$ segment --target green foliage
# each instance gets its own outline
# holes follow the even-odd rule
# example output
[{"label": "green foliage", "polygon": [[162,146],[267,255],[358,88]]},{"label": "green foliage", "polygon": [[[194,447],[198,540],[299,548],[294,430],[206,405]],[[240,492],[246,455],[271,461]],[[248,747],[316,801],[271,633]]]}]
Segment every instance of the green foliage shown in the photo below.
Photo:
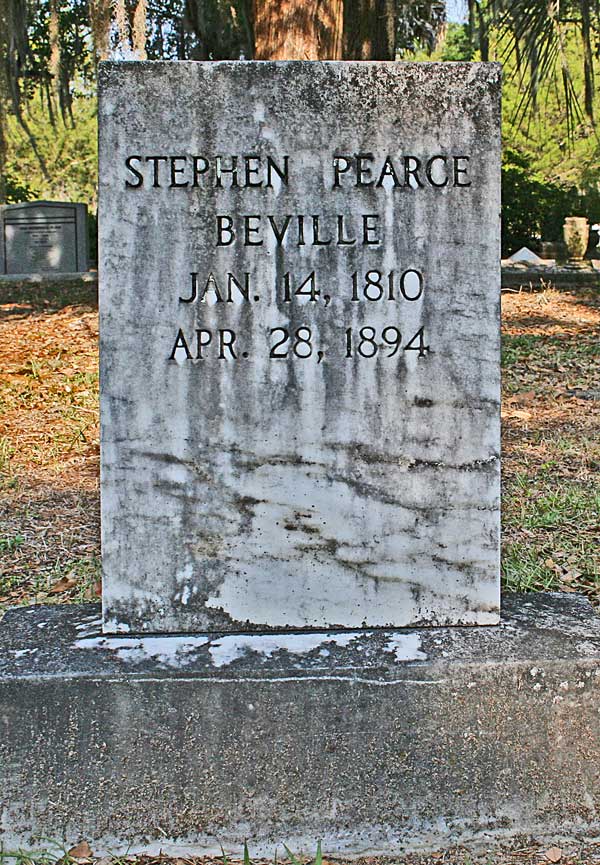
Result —
[{"label": "green foliage", "polygon": [[472,61],[475,54],[475,48],[472,42],[467,25],[453,22],[448,24],[445,40],[440,55],[440,60],[445,61]]},{"label": "green foliage", "polygon": [[284,844],[284,847],[286,854],[292,865],[302,865],[302,864],[290,849]]},{"label": "green foliage", "polygon": [[[600,343],[595,340],[580,339],[575,342],[566,345],[563,336],[540,334],[523,334],[513,335],[505,334],[502,338],[502,365],[507,369],[516,365],[534,362],[541,357],[550,358],[554,367],[563,369],[571,361],[578,370],[590,359],[600,355]],[[517,384],[520,386],[517,370]],[[510,383],[505,380],[505,386]]]},{"label": "green foliage", "polygon": [[[12,851],[5,850],[0,839],[0,865],[76,865],[78,858],[74,856],[74,851],[68,852],[64,846],[48,840],[48,849],[29,851],[22,850]],[[122,865],[126,862],[135,865],[141,865],[145,857],[127,855],[123,857],[112,854],[102,859],[110,865]],[[323,859],[320,840],[318,841],[316,854],[312,865],[323,865]],[[243,865],[252,865],[246,841],[243,848]],[[286,851],[292,865],[302,865],[301,861],[284,845]],[[221,845],[222,859],[223,865],[229,865],[230,861]],[[157,858],[162,858],[167,862],[182,861],[170,859],[162,855]],[[275,853],[273,862],[277,865],[277,857]]]},{"label": "green foliage", "polygon": [[71,109],[74,123],[57,118],[52,122],[46,110],[40,89],[32,91],[23,108],[29,131],[34,137],[43,160],[50,167],[49,178],[45,177],[41,164],[31,146],[31,139],[14,115],[8,117],[7,188],[7,204],[43,199],[76,201],[87,204],[89,209],[88,219],[90,260],[95,261],[97,257],[97,223],[95,213],[97,201],[97,106],[95,95],[86,93],[75,94]]},{"label": "green foliage", "polygon": [[55,865],[58,861],[62,860],[68,865],[73,862],[68,855],[64,846],[48,839],[41,839],[39,840],[49,846],[36,850],[26,850],[20,849],[11,851],[6,849],[0,839],[0,865]]},{"label": "green foliage", "polygon": [[15,203],[32,200],[36,197],[31,185],[22,177],[15,175],[11,170],[7,170],[6,177],[6,203],[10,204]]},{"label": "green foliage", "polygon": [[[581,119],[570,136],[569,123],[560,89],[556,87],[539,87],[537,101],[530,104],[523,121],[519,123],[519,113],[522,106],[523,90],[528,74],[514,57],[506,57],[505,43],[499,38],[493,45],[493,57],[503,61],[503,111],[502,134],[505,148],[525,158],[527,170],[532,170],[540,180],[566,185],[575,186],[584,194],[597,187],[600,181],[600,140],[598,132],[588,120]],[[576,59],[580,49],[576,31],[572,29],[565,34],[565,54],[574,71],[572,85],[576,94],[582,99],[584,86],[581,74],[576,75]],[[595,112],[600,115],[600,97],[595,100]],[[596,74],[600,76],[600,61],[595,59]]]},{"label": "green foliage", "polygon": [[[562,90],[557,86],[539,85],[536,100],[529,102],[523,116],[523,96],[531,76],[530,66],[518,61],[510,35],[493,28],[487,31],[489,58],[503,61],[503,105],[502,135],[504,147],[502,178],[503,197],[502,206],[502,252],[507,255],[524,245],[535,247],[539,240],[557,241],[562,239],[562,226],[566,215],[586,215],[591,222],[600,222],[600,135],[589,121],[581,121],[571,136]],[[563,24],[563,54],[547,60],[561,70],[561,55],[565,58],[571,73],[571,84],[578,99],[584,100],[584,75],[580,64],[581,42],[577,24]],[[467,25],[449,24],[444,42],[431,56],[432,60],[476,60],[481,58],[480,50],[475,51]],[[596,76],[600,76],[600,58],[594,57]],[[595,114],[600,117],[600,97],[595,100]],[[421,51],[413,57],[420,61],[428,59]],[[527,17],[528,11],[522,8],[522,16]],[[475,27],[475,38],[480,35]]]},{"label": "green foliage", "polygon": [[81,201],[95,208],[96,200],[97,164],[97,109],[95,96],[76,95],[73,105],[74,125],[57,120],[55,124],[51,123],[45,110],[38,90],[34,92],[25,107],[28,125],[36,140],[39,149],[51,170],[50,180],[45,179],[39,162],[30,145],[30,139],[14,116],[8,117],[8,134],[7,173],[9,178],[17,179],[23,193],[20,197],[13,195],[13,200],[29,200],[36,198]]},{"label": "green foliage", "polygon": [[562,239],[562,227],[565,217],[569,215],[578,215],[585,207],[582,198],[574,187],[546,181],[532,170],[529,159],[511,150],[506,150],[504,156],[504,162],[502,172],[502,253],[505,257],[523,246],[535,246],[539,240],[556,241]]},{"label": "green foliage", "polygon": [[23,535],[19,534],[11,537],[0,537],[0,553],[6,552],[10,552],[19,548],[23,543],[25,539]]},{"label": "green foliage", "polygon": [[[529,537],[527,542],[515,541],[504,544],[502,560],[502,578],[504,588],[509,591],[535,591],[562,590],[574,579],[580,591],[596,585],[598,570],[598,554],[594,528],[600,515],[600,493],[584,484],[572,483],[556,488],[555,463],[551,461],[542,466],[535,479],[523,473],[506,485],[504,496],[503,524],[507,530],[525,530]],[[579,532],[571,533],[563,529],[574,526],[579,527]]]},{"label": "green foliage", "polygon": [[93,81],[94,76],[94,66],[90,48],[90,30],[88,6],[87,0],[71,0],[57,3],[58,21],[58,32],[60,48],[60,82],[50,82],[50,74],[48,68],[51,51],[49,29],[51,0],[38,0],[33,4],[29,4],[28,37],[28,50],[25,56],[25,65],[21,72],[25,93],[30,98],[41,83],[52,83],[56,86],[62,87],[61,100],[63,110],[68,111],[68,104],[77,80]]},{"label": "green foliage", "polygon": [[[600,221],[600,140],[591,122],[581,120],[571,136],[561,89],[556,87],[540,87],[537,103],[530,103],[523,122],[519,122],[524,86],[523,80],[528,74],[512,56],[506,57],[506,42],[498,38],[492,45],[493,56],[506,59],[503,71],[503,116],[502,131],[504,144],[502,217],[503,221],[503,255],[512,252],[524,245],[534,246],[539,239],[554,241],[562,239],[562,225],[566,216],[584,215],[592,222]],[[575,27],[565,31],[564,52],[573,73],[572,84],[575,92],[583,100],[584,82],[582,72],[577,70],[577,55],[580,50],[579,38]],[[596,111],[600,111],[600,99],[596,99]],[[596,58],[595,64],[600,75],[600,64]]]}]

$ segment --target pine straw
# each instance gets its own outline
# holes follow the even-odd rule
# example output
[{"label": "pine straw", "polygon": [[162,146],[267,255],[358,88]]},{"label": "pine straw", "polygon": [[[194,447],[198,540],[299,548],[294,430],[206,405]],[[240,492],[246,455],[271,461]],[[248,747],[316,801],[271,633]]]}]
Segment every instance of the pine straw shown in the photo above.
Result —
[{"label": "pine straw", "polygon": [[[0,299],[0,355],[4,360],[0,385],[0,608],[17,603],[80,600],[97,596],[99,588],[98,425],[97,310],[91,294],[69,287],[45,295],[34,290]],[[503,377],[503,574],[506,587],[520,590],[557,588],[568,591],[585,591],[595,602],[600,596],[600,296],[598,290],[559,291],[548,289],[538,293],[506,292],[503,296],[504,364]]]},{"label": "pine straw", "polygon": [[505,584],[514,589],[555,589],[586,592],[596,604],[600,597],[600,327],[600,292],[593,290],[570,293],[549,290],[539,293],[508,293],[503,296],[503,572]]},{"label": "pine straw", "polygon": [[95,598],[94,582],[97,578],[99,555],[99,469],[97,312],[92,303],[45,309],[23,302],[0,305],[0,355],[3,359],[0,400],[0,606],[23,602]]}]

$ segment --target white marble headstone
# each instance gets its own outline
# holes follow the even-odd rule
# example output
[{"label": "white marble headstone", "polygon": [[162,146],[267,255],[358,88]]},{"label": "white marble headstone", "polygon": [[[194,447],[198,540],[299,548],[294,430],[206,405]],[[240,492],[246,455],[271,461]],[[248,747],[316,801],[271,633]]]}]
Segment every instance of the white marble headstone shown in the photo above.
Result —
[{"label": "white marble headstone", "polygon": [[494,64],[176,62],[103,64],[100,73],[100,197],[102,484],[104,627],[106,632],[329,628],[496,623],[499,611],[499,535],[500,69]]}]

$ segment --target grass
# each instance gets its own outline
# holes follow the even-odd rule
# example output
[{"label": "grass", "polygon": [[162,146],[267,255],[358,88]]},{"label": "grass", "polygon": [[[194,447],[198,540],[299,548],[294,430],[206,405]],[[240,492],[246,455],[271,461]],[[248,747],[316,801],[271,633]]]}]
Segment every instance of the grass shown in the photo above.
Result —
[{"label": "grass", "polygon": [[0,391],[0,611],[13,604],[88,600],[95,599],[99,574],[98,453],[98,397],[97,312],[94,286],[71,284],[42,289],[28,284],[6,295],[7,287],[0,284],[0,351],[4,360]]},{"label": "grass", "polygon": [[7,552],[18,549],[22,544],[25,538],[21,535],[17,535],[13,537],[0,537],[0,553]]},{"label": "grass", "polygon": [[585,532],[589,526],[590,530],[597,528],[600,517],[600,488],[573,484],[563,487],[554,485],[552,481],[553,471],[559,468],[557,460],[542,464],[537,477],[533,481],[526,473],[518,473],[512,482],[513,490],[508,489],[508,506],[510,510],[507,514],[523,528],[531,530],[542,528],[550,529],[575,527],[578,532]]},{"label": "grass", "polygon": [[600,322],[600,293],[586,290],[571,293],[548,291],[537,294],[520,294],[503,297],[503,543],[502,574],[504,589],[510,591],[560,590],[585,592],[595,604],[600,604]]},{"label": "grass", "polygon": [[541,393],[550,393],[557,383],[564,383],[564,389],[582,389],[591,383],[599,384],[592,380],[600,362],[600,345],[598,339],[585,339],[580,342],[572,341],[568,346],[560,338],[535,336],[521,336],[511,337],[506,334],[503,338],[502,363],[506,393],[514,393],[520,390],[524,380],[535,379]]},{"label": "grass", "polygon": [[11,469],[11,459],[14,453],[14,449],[8,436],[0,436],[0,490],[14,488],[17,484],[17,480],[13,476]]},{"label": "grass", "polygon": [[4,851],[0,847],[0,865],[51,865],[63,859],[63,855],[57,855],[56,851],[43,849],[37,850],[28,850]]},{"label": "grass", "polygon": [[[98,585],[101,578],[101,567],[100,558],[96,556],[72,558],[64,562],[56,562],[48,568],[38,568],[29,570],[23,575],[0,574],[0,603],[7,607],[19,602],[38,603],[56,603],[68,601],[74,603],[89,602],[98,598]],[[0,555],[10,552],[22,546],[23,538],[17,545],[13,539],[0,539]],[[2,546],[2,540],[11,545]]]},{"label": "grass", "polygon": [[543,361],[546,366],[558,364],[565,362],[593,359],[600,356],[600,342],[587,336],[569,344],[565,344],[565,338],[560,336],[550,336],[521,334],[517,335],[504,334],[502,342],[502,364],[504,368],[530,361]]},{"label": "grass", "polygon": [[545,463],[534,482],[527,474],[521,473],[507,487],[504,497],[505,505],[503,515],[505,535],[523,538],[519,540],[509,540],[505,543],[502,567],[504,587],[510,591],[537,591],[541,590],[582,591],[597,599],[600,579],[600,488],[576,483],[556,487],[550,477],[559,466],[557,462]]}]

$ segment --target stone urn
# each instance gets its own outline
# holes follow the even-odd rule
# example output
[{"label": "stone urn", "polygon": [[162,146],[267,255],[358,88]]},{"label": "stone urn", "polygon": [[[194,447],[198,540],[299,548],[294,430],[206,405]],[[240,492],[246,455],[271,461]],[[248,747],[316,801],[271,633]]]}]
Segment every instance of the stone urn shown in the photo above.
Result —
[{"label": "stone urn", "polygon": [[587,217],[566,217],[563,227],[563,236],[568,252],[569,259],[577,261],[584,259],[587,248],[589,237],[589,226]]}]

